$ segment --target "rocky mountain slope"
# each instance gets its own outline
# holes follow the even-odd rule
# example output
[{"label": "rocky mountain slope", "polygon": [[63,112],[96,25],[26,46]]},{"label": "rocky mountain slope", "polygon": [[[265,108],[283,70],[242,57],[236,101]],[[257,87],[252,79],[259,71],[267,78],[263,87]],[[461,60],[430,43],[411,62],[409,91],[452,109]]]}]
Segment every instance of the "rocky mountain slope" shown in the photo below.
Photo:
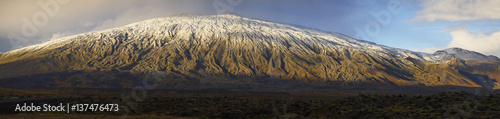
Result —
[{"label": "rocky mountain slope", "polygon": [[[482,75],[482,76],[478,78],[488,78],[492,79],[493,83],[498,82],[500,81],[500,60],[498,57],[494,56],[487,56],[483,54],[476,52],[463,49],[459,48],[451,48],[449,49],[441,50],[434,53],[434,55],[438,58],[442,59],[444,64],[445,63],[450,65],[463,72],[468,72],[472,74]],[[492,83],[490,82],[480,82],[487,84]],[[490,86],[494,87],[494,85]]]},{"label": "rocky mountain slope", "polygon": [[450,60],[453,58],[457,58],[467,60],[477,60],[481,61],[494,60],[498,61],[500,60],[498,57],[494,56],[487,56],[480,53],[463,49],[459,48],[448,48],[450,49],[440,50],[432,54],[436,57],[443,60]]},{"label": "rocky mountain slope", "polygon": [[[317,30],[276,23],[245,18],[233,15],[214,15],[210,16],[183,16],[159,18],[139,22],[118,28],[87,33],[63,38],[45,43],[31,46],[5,53],[0,56],[0,87],[15,88],[52,88],[71,87],[94,88],[130,88],[141,83],[145,80],[159,83],[161,88],[197,88],[206,87],[229,88],[265,88],[269,86],[279,87],[298,88],[303,85],[325,86],[348,82],[359,82],[401,86],[414,85],[437,86],[449,85],[469,87],[499,86],[496,82],[483,74],[474,74],[474,69],[470,70],[460,69],[461,61],[454,65],[453,57],[448,61],[441,59],[435,55],[388,47],[354,39],[341,34],[324,32]],[[485,72],[493,72],[490,68]]]}]

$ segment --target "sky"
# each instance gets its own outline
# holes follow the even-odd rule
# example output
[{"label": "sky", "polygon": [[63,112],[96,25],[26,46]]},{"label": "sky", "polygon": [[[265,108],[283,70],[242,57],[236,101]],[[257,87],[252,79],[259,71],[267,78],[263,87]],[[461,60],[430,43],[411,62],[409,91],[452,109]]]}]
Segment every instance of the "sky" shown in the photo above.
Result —
[{"label": "sky", "polygon": [[62,37],[123,26],[132,23],[152,18],[184,14],[221,14],[230,13],[245,17],[262,20],[294,25],[345,34],[358,39],[374,42],[382,45],[430,53],[447,48],[458,47],[490,55],[500,56],[500,6],[500,0],[0,0],[0,53],[31,45],[45,42]]}]

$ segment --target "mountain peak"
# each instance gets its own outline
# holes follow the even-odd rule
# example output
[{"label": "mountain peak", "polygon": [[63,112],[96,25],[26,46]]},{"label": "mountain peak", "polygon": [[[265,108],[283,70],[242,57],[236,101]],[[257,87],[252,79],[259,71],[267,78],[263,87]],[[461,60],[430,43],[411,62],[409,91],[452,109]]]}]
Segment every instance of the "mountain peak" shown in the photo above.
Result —
[{"label": "mountain peak", "polygon": [[[156,18],[133,23],[122,27],[93,32],[62,38],[49,42],[28,47],[13,51],[15,52],[24,51],[38,51],[42,49],[54,49],[80,40],[92,40],[90,42],[95,42],[93,40],[102,40],[107,37],[118,38],[117,41],[109,41],[112,43],[133,40],[139,40],[148,44],[143,46],[162,46],[166,44],[185,42],[185,40],[194,39],[199,40],[196,42],[205,43],[214,42],[212,37],[226,37],[230,38],[231,45],[239,46],[258,45],[260,48],[266,44],[281,46],[286,46],[290,43],[312,46],[316,45],[327,48],[351,48],[373,53],[385,55],[389,54],[393,54],[405,57],[411,57],[419,60],[430,61],[436,61],[436,58],[430,54],[415,52],[403,49],[393,48],[355,39],[348,36],[337,33],[326,32],[314,29],[300,27],[296,26],[265,21],[242,17],[232,14],[222,14],[220,15],[206,15],[202,16],[192,15],[186,15]],[[157,39],[161,37],[174,40]],[[147,38],[143,36],[154,36],[154,38]]]},{"label": "mountain peak", "polygon": [[[358,40],[345,35],[272,22],[241,17],[229,14],[222,15],[194,16],[180,16],[156,18],[135,23],[122,27],[86,33],[67,37],[5,53],[0,55],[0,83],[0,87],[13,86],[17,79],[11,77],[37,76],[30,79],[43,81],[47,84],[34,86],[47,86],[54,83],[44,79],[65,79],[59,87],[100,87],[105,86],[119,88],[130,86],[114,85],[110,79],[121,79],[122,72],[129,72],[131,77],[123,80],[134,81],[150,72],[160,72],[154,75],[170,80],[162,85],[170,87],[180,84],[191,85],[197,88],[218,83],[222,84],[243,79],[260,79],[254,81],[259,82],[263,79],[282,79],[290,81],[311,83],[332,82],[352,82],[356,81],[377,82],[399,85],[412,85],[416,84],[435,85],[448,85],[448,82],[437,82],[438,77],[422,69],[426,63],[417,61],[440,61],[434,55],[379,45],[372,43]],[[459,49],[440,51],[455,57],[455,54],[479,54],[474,52],[470,53]],[[102,72],[112,77],[95,78],[91,72]],[[69,77],[56,78],[44,74],[52,74],[57,72]],[[461,86],[478,86],[473,83],[465,83]],[[102,83],[82,83],[81,79],[87,82],[104,82]],[[117,69],[120,72],[109,72]],[[10,79],[2,81],[2,77]],[[436,81],[431,83],[429,79]],[[445,80],[456,80],[449,78]]]},{"label": "mountain peak", "polygon": [[445,60],[449,60],[453,58],[457,58],[465,60],[477,60],[481,61],[488,60],[500,60],[500,59],[495,56],[487,56],[478,52],[473,51],[461,48],[455,47],[451,48],[450,48],[442,50],[436,51],[433,55],[440,59]]}]

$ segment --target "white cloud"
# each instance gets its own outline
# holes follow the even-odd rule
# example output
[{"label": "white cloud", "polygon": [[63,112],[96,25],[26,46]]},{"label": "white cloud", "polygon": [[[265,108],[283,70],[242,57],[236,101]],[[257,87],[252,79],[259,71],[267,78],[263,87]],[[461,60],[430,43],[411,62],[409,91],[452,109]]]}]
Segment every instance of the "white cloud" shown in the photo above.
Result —
[{"label": "white cloud", "polygon": [[473,33],[469,32],[466,28],[460,27],[452,27],[448,29],[448,31],[452,37],[452,40],[448,46],[447,45],[448,48],[453,47],[458,47],[476,51],[487,54],[491,54],[493,55],[500,56],[500,31],[492,33],[493,34],[484,34],[483,32]]},{"label": "white cloud", "polygon": [[[77,34],[83,33],[95,30],[100,30],[112,28],[147,19],[157,17],[167,16],[172,13],[187,12],[187,10],[208,11],[211,10],[199,10],[213,8],[212,4],[206,4],[206,2],[210,3],[210,1],[190,0],[81,0],[73,0],[66,4],[54,4],[57,6],[49,6],[50,9],[54,9],[56,15],[41,19],[47,21],[46,25],[31,27],[29,28],[33,28],[38,32],[33,32],[34,36],[29,36],[23,35],[24,27],[28,24],[33,21],[33,16],[38,13],[45,13],[44,7],[38,1],[20,0],[0,0],[0,31],[0,43],[10,42],[10,40],[20,40],[25,39],[30,42],[21,42],[16,46],[12,46],[13,49],[48,41],[52,39]],[[13,39],[8,39],[7,35],[11,33],[21,36]],[[6,51],[11,50],[11,47],[6,48],[3,44],[0,51]],[[50,2],[56,0],[41,0],[41,2]],[[28,23],[24,22],[21,18],[26,18]],[[209,7],[200,7],[201,4]]]},{"label": "white cloud", "polygon": [[500,20],[500,5],[500,0],[421,0],[421,4],[424,8],[418,12],[416,17],[415,17],[410,21],[419,22],[423,22],[446,21],[461,21],[484,20]]},{"label": "white cloud", "polygon": [[451,41],[447,46],[441,47],[434,47],[422,49],[415,49],[418,51],[429,53],[433,53],[439,50],[443,50],[444,49],[457,47],[462,48],[469,50],[476,51],[482,53],[486,55],[491,55],[500,56],[500,31],[495,32],[490,34],[486,34],[482,32],[475,33],[471,33],[467,28],[460,26],[454,26],[447,28],[446,32],[448,32],[452,37]]}]

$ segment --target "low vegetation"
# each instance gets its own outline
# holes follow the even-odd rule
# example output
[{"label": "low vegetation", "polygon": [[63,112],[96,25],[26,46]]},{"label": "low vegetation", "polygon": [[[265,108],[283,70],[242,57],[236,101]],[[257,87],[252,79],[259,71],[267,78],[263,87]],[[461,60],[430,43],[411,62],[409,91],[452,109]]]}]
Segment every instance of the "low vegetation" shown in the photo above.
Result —
[{"label": "low vegetation", "polygon": [[[138,117],[146,115],[150,116],[167,117],[208,118],[410,118],[500,118],[500,94],[482,95],[476,95],[463,92],[447,92],[432,95],[424,96],[388,95],[368,95],[360,94],[356,96],[338,99],[327,97],[296,97],[292,96],[274,97],[238,96],[223,96],[175,97],[166,97],[150,98],[140,101],[124,101],[120,98],[116,97],[98,98],[100,97],[83,97],[58,99],[41,101],[37,103],[54,103],[65,102],[73,104],[78,103],[119,103],[121,107],[119,112],[88,112],[74,113],[88,116],[97,115],[105,115]],[[5,95],[2,99],[11,99],[16,96]],[[34,114],[48,114],[46,113],[31,113]],[[64,115],[63,113],[53,113],[55,114]]]}]

